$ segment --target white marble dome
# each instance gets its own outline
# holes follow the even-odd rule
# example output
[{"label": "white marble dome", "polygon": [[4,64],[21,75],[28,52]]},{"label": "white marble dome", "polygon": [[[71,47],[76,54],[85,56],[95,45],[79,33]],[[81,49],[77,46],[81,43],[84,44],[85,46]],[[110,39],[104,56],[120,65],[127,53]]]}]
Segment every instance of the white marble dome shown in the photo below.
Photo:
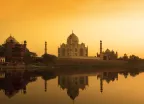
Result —
[{"label": "white marble dome", "polygon": [[64,44],[64,43],[60,45],[60,47],[58,49],[58,57],[65,58],[75,58],[88,57],[88,48],[87,46],[86,48],[84,43],[79,44],[79,40],[77,36],[72,32],[67,39],[67,44]]},{"label": "white marble dome", "polygon": [[70,34],[70,35],[67,39],[67,44],[78,44],[79,42],[79,40],[77,36],[72,32],[72,34]]}]

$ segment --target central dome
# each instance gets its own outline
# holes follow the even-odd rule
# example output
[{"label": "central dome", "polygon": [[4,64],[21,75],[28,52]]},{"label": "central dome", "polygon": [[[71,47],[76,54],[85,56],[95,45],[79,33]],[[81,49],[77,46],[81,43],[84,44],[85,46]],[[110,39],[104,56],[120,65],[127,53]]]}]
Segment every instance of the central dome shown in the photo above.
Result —
[{"label": "central dome", "polygon": [[70,35],[67,39],[67,44],[78,44],[79,42],[79,40],[77,36],[72,32],[72,34],[70,34]]}]

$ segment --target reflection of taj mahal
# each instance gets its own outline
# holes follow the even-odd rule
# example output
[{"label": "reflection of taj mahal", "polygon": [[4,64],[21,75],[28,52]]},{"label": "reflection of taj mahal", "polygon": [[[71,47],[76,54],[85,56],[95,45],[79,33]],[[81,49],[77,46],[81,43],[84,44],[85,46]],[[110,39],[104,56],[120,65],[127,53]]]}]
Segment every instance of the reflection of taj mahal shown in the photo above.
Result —
[{"label": "reflection of taj mahal", "polygon": [[80,76],[72,75],[70,76],[59,76],[58,79],[58,85],[60,85],[60,86],[63,90],[66,89],[67,89],[67,93],[69,97],[73,100],[79,95],[79,89],[80,89],[84,90],[88,84],[88,76]]},{"label": "reflection of taj mahal", "polygon": [[70,35],[67,39],[67,44],[64,44],[64,43],[61,45],[60,46],[58,49],[58,57],[66,58],[67,57],[75,58],[82,57],[88,57],[88,48],[87,46],[86,48],[84,43],[79,44],[79,40],[77,36],[72,32],[72,34],[70,34]]}]

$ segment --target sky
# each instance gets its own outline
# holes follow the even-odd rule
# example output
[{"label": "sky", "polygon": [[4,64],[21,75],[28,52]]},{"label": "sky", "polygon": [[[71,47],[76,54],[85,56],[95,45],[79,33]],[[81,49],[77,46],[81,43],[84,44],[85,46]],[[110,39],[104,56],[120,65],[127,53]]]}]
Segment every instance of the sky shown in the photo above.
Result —
[{"label": "sky", "polygon": [[124,53],[127,53],[129,55],[134,54],[143,58],[144,58],[144,40],[143,42],[144,36],[144,1],[142,0],[0,0],[0,44],[3,44],[6,39],[11,35],[14,36],[21,44],[25,40],[27,40],[28,48],[32,51],[36,52],[40,57],[44,52],[44,44],[46,40],[48,44],[48,53],[52,54],[57,55],[58,48],[62,43],[66,43],[67,37],[71,34],[73,30],[76,35],[78,36],[80,43],[83,42],[89,47],[89,56],[96,56],[96,53],[99,52],[99,43],[101,39],[103,42],[103,50],[106,50],[108,48],[115,51],[118,51],[119,56],[123,56]]}]

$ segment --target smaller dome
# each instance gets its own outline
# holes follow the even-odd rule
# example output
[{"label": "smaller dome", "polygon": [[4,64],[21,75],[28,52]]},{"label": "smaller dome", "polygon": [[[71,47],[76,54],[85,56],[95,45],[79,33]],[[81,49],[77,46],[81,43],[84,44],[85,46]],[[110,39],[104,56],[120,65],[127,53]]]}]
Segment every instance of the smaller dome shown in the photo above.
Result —
[{"label": "smaller dome", "polygon": [[85,46],[85,44],[83,43],[80,44],[83,46]]},{"label": "smaller dome", "polygon": [[17,43],[19,42],[14,38],[15,37],[10,36],[6,39],[6,43],[12,42]]},{"label": "smaller dome", "polygon": [[63,42],[61,46],[64,47],[66,46]]}]

